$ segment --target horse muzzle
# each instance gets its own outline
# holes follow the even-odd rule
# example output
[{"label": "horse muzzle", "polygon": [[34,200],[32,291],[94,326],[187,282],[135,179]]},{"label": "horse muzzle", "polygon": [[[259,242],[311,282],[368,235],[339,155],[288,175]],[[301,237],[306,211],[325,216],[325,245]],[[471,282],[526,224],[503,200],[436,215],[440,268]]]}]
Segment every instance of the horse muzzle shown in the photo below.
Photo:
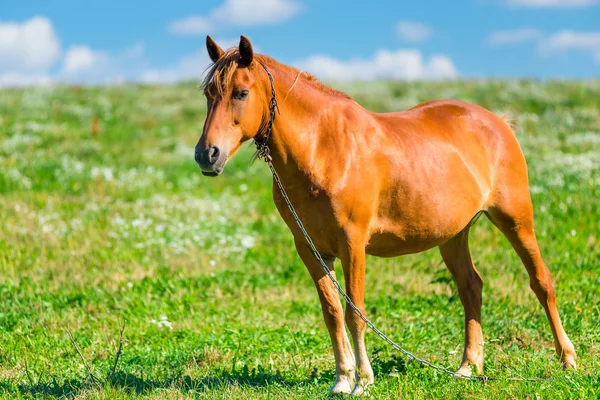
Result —
[{"label": "horse muzzle", "polygon": [[196,148],[195,153],[195,160],[199,166],[204,176],[208,176],[215,177],[221,174],[224,168],[225,163],[227,159],[227,152],[221,150],[216,146],[210,146],[204,149],[200,149]]}]

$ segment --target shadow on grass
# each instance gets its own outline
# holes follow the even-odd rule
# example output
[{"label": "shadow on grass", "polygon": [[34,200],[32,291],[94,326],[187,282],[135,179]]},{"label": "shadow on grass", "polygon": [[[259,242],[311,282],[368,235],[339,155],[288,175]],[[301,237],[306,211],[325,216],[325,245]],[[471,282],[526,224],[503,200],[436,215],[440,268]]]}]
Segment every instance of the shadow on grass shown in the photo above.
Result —
[{"label": "shadow on grass", "polygon": [[[133,394],[147,394],[157,389],[173,389],[182,392],[191,392],[200,393],[230,386],[241,386],[258,388],[276,385],[283,387],[291,388],[300,386],[327,383],[333,383],[334,379],[333,371],[320,371],[315,368],[310,375],[302,379],[290,379],[285,377],[278,371],[274,372],[259,366],[251,369],[245,364],[242,368],[230,370],[220,368],[213,371],[211,375],[201,378],[193,378],[189,376],[179,375],[157,379],[145,377],[143,373],[135,373],[120,371],[104,380],[92,379],[88,377],[78,379],[58,381],[54,376],[45,382],[11,385],[5,382],[0,384],[0,393],[18,393],[35,397],[49,397],[74,398],[86,391],[93,390],[113,389],[120,390]],[[406,373],[406,361],[395,355],[383,356],[377,348],[373,353],[372,364],[376,376],[386,376],[391,373]]]},{"label": "shadow on grass", "polygon": [[260,367],[249,370],[246,365],[242,369],[230,371],[224,370],[217,370],[212,375],[197,379],[186,376],[167,377],[162,379],[153,379],[127,372],[119,372],[104,381],[94,381],[87,378],[58,382],[56,378],[44,383],[12,385],[0,384],[0,392],[17,393],[24,395],[49,397],[73,398],[89,390],[99,390],[111,388],[137,394],[146,394],[158,389],[172,389],[184,392],[194,392],[199,393],[228,386],[265,387],[275,384],[290,388],[305,385],[333,381],[333,374],[319,374],[315,372],[305,379],[293,380],[285,378],[278,372],[273,373],[264,370]]}]

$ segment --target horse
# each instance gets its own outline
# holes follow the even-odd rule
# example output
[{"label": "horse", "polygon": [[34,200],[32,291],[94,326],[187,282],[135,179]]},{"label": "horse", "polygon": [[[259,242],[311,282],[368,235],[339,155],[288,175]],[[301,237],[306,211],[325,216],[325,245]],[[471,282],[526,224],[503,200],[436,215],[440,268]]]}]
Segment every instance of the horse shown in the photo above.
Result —
[{"label": "horse", "polygon": [[[204,176],[218,176],[243,143],[249,140],[267,140],[271,161],[299,217],[327,266],[333,273],[335,258],[341,261],[347,295],[362,314],[366,315],[364,299],[365,256],[394,257],[438,247],[444,262],[454,278],[464,310],[464,349],[458,373],[467,377],[483,371],[484,357],[481,312],[483,281],[471,258],[468,241],[469,229],[479,215],[485,214],[508,240],[522,261],[528,273],[531,287],[545,311],[553,334],[556,351],[564,369],[575,367],[576,352],[561,323],[550,273],[542,258],[535,234],[526,160],[508,121],[477,105],[455,100],[432,100],[400,112],[374,113],[366,110],[345,94],[321,83],[310,74],[280,63],[267,55],[255,54],[250,41],[242,35],[238,47],[225,51],[208,35],[205,43],[212,63],[203,82],[203,89],[207,99],[207,113],[201,136],[195,148],[195,158]],[[334,286],[315,257],[274,181],[273,199],[279,213],[291,231],[297,252],[314,281],[333,348],[336,377],[330,392],[360,394],[375,380],[364,342],[366,323],[349,307],[345,314]],[[280,94],[276,119],[270,116],[273,89]],[[344,320],[354,342],[351,348],[344,324]]]}]

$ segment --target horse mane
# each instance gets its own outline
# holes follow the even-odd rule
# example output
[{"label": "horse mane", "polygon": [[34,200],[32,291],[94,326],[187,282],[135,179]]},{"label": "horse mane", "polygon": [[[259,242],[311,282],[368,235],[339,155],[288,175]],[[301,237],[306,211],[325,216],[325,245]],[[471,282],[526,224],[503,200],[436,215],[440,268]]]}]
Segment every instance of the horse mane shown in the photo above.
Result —
[{"label": "horse mane", "polygon": [[[202,83],[202,89],[207,95],[209,87],[214,85],[220,95],[225,92],[232,82],[235,71],[238,67],[240,56],[238,48],[230,48],[214,63],[208,67],[208,71]],[[268,67],[273,67],[296,76],[296,80],[300,77],[305,81],[317,89],[334,96],[350,98],[347,94],[332,88],[322,83],[313,75],[305,71],[301,71],[291,66],[280,63],[272,57],[261,54],[254,54],[254,60]]]}]

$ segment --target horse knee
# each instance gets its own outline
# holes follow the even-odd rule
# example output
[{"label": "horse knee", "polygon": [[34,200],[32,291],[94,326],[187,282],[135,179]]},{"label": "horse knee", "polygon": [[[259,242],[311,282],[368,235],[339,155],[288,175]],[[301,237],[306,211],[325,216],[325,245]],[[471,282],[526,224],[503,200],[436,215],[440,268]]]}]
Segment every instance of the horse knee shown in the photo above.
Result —
[{"label": "horse knee", "polygon": [[[346,323],[349,329],[352,330],[360,331],[364,329],[366,325],[365,321],[364,321],[352,307],[348,305],[346,309],[345,318]],[[357,307],[363,316],[366,318],[366,312],[364,307]]]},{"label": "horse knee", "polygon": [[339,306],[338,308],[336,305],[330,304],[323,304],[322,307],[323,313],[325,317],[328,317],[335,321],[343,319],[342,318],[342,311]]},{"label": "horse knee", "polygon": [[530,279],[530,287],[534,292],[540,301],[544,303],[555,302],[556,296],[551,280],[550,275],[545,273],[540,276],[535,276]]}]

